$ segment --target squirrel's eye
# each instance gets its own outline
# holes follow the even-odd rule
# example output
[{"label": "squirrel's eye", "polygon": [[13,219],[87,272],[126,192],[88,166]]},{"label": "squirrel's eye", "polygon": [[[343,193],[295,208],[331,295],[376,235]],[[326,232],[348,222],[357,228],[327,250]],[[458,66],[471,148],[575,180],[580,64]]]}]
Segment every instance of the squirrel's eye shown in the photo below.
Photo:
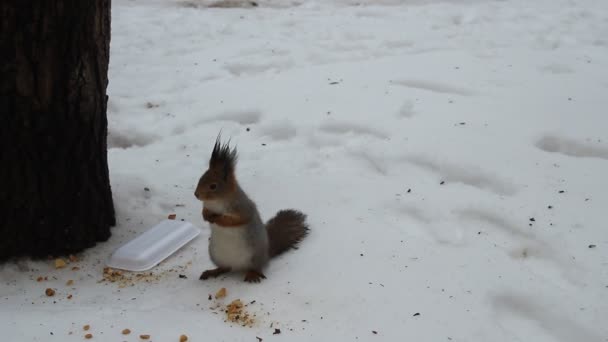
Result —
[{"label": "squirrel's eye", "polygon": [[217,184],[215,183],[213,183],[209,185],[210,190],[215,190],[217,188]]}]

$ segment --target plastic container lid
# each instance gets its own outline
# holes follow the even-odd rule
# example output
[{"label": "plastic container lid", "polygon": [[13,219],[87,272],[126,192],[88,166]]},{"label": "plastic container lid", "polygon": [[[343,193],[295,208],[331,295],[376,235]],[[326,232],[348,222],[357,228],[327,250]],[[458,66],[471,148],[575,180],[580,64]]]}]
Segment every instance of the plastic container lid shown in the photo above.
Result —
[{"label": "plastic container lid", "polygon": [[150,269],[158,264],[170,256],[190,241],[200,234],[200,230],[187,221],[165,220],[117,249],[107,262],[107,266],[113,268],[131,271],[145,271]]}]

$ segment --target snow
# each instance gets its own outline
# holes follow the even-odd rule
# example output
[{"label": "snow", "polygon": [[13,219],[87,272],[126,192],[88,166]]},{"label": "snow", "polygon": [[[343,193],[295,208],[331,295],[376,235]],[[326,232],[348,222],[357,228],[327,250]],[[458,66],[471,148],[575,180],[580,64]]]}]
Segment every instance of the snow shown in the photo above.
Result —
[{"label": "snow", "polygon": [[[118,222],[111,239],[79,255],[80,261],[56,270],[51,261],[22,260],[0,266],[0,328],[7,341],[82,341],[84,325],[90,323],[94,341],[137,341],[139,334],[151,334],[151,341],[177,341],[182,333],[194,341],[282,341],[608,341],[608,230],[605,222],[608,192],[608,2],[597,0],[431,1],[364,0],[258,1],[256,7],[232,1],[224,8],[207,8],[213,1],[113,1],[109,104],[109,163]],[[208,224],[204,224],[193,192],[220,129],[239,149],[240,159],[236,175],[266,220],[282,208],[297,208],[308,214],[312,233],[297,250],[272,261],[261,284],[246,284],[239,273],[204,282],[197,277],[212,266],[207,253]],[[153,270],[155,278],[122,288],[117,283],[101,282],[104,263],[111,252],[172,213],[204,229],[200,236]],[[224,304],[239,297],[258,318],[253,328],[226,323],[207,297],[224,286],[229,292]],[[57,289],[55,297],[45,297],[46,287]],[[129,337],[120,334],[125,327],[134,331]]]}]

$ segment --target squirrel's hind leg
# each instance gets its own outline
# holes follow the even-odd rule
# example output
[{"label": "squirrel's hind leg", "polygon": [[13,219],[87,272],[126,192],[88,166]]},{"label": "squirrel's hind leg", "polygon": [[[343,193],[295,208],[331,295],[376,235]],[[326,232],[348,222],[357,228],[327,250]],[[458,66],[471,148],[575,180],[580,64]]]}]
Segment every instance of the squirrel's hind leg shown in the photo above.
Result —
[{"label": "squirrel's hind leg", "polygon": [[248,270],[245,276],[244,281],[251,283],[259,283],[262,279],[266,279],[266,277],[261,271],[253,270]]},{"label": "squirrel's hind leg", "polygon": [[201,275],[199,279],[201,280],[205,280],[209,278],[214,278],[231,271],[231,269],[229,268],[220,267],[213,269],[204,271]]}]

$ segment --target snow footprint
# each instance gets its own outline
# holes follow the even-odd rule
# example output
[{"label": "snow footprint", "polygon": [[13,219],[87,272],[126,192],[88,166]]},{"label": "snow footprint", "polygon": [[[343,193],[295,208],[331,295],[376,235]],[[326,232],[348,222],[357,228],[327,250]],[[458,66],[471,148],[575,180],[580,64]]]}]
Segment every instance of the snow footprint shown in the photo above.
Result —
[{"label": "snow footprint", "polygon": [[359,161],[366,165],[369,169],[382,176],[386,176],[388,173],[388,168],[386,160],[376,154],[371,153],[368,151],[362,149],[358,149],[349,152],[349,155]]},{"label": "snow footprint", "polygon": [[290,68],[294,66],[293,60],[289,58],[278,58],[273,61],[267,62],[258,63],[254,63],[232,62],[228,63],[223,67],[234,76],[248,75],[263,73],[269,71],[277,71],[279,72]]},{"label": "snow footprint", "polygon": [[[462,246],[465,242],[465,236],[464,232],[461,228],[454,225],[450,220],[445,217],[440,210],[420,207],[412,204],[387,204],[397,215],[404,216],[413,221],[415,221],[420,224],[407,225],[407,229],[409,233],[426,237],[440,245]],[[416,232],[412,231],[416,228]]]},{"label": "snow footprint", "polygon": [[564,74],[573,73],[574,71],[572,68],[564,64],[550,64],[538,68],[542,72],[552,74]]},{"label": "snow footprint", "polygon": [[295,137],[297,133],[296,127],[288,121],[286,120],[270,124],[261,128],[261,133],[265,136],[267,136],[276,141],[284,141],[289,140]]},{"label": "snow footprint", "polygon": [[125,129],[125,128],[120,129],[116,127],[110,127],[108,131],[107,142],[108,148],[118,148],[125,149],[135,147],[141,147],[146,146],[162,139],[160,136],[150,133],[142,132],[129,128]]},{"label": "snow footprint", "polygon": [[519,241],[526,241],[534,245],[544,244],[537,241],[533,235],[527,232],[520,230],[517,225],[511,222],[507,219],[492,211],[478,208],[469,208],[467,209],[463,209],[456,211],[459,217],[462,221],[475,222],[489,224],[493,227],[498,229],[513,239]]},{"label": "snow footprint", "polygon": [[459,86],[455,86],[431,81],[421,80],[393,80],[389,83],[396,85],[404,86],[405,87],[419,89],[439,93],[444,93],[456,95],[467,96],[474,95],[475,92],[467,88]]},{"label": "snow footprint", "polygon": [[343,122],[333,121],[323,123],[319,128],[322,132],[334,134],[347,135],[345,134],[364,135],[371,136],[382,140],[388,139],[388,135],[381,131],[371,127],[349,122]]},{"label": "snow footprint", "polygon": [[583,157],[599,158],[608,160],[608,146],[601,145],[601,143],[581,142],[562,137],[551,135],[545,135],[535,143],[536,147],[546,152],[554,153],[558,153],[569,156],[582,158]]},{"label": "snow footprint", "polygon": [[[493,309],[500,317],[501,325],[509,325],[509,320],[504,318],[510,316],[514,318],[519,322],[523,318],[534,323],[548,335],[553,337],[557,341],[601,341],[605,339],[591,331],[574,320],[574,317],[568,317],[566,313],[568,312],[555,307],[556,301],[542,303],[538,301],[538,295],[517,294],[513,293],[504,293],[492,296],[491,301]],[[513,329],[514,331],[522,329],[518,323]]]},{"label": "snow footprint", "polygon": [[398,114],[399,117],[407,118],[411,118],[415,115],[414,106],[413,102],[408,100],[403,103],[399,109]]},{"label": "snow footprint", "polygon": [[208,2],[203,2],[199,0],[186,0],[178,3],[179,6],[189,8],[197,8],[201,7],[216,8],[226,9],[239,8],[253,8],[258,7],[257,1],[245,0],[220,0]]},{"label": "snow footprint", "polygon": [[262,116],[261,112],[257,110],[242,110],[240,111],[231,111],[225,112],[215,117],[214,119],[220,121],[231,121],[243,125],[247,125],[259,123]]},{"label": "snow footprint", "polygon": [[176,125],[173,129],[172,133],[176,135],[184,133],[186,130],[195,128],[202,125],[212,122],[224,121],[233,122],[244,126],[256,124],[260,122],[262,114],[259,110],[250,109],[246,110],[239,110],[227,111],[215,116],[208,118],[201,119],[187,126],[184,123]]},{"label": "snow footprint", "polygon": [[468,208],[455,211],[459,218],[464,224],[475,225],[476,230],[482,227],[493,228],[507,236],[511,241],[507,240],[508,255],[514,259],[519,260],[533,258],[551,263],[567,279],[573,283],[577,283],[581,269],[571,267],[570,262],[567,257],[559,253],[548,243],[540,239],[534,234],[519,228],[517,224],[513,223],[508,219],[489,209]]},{"label": "snow footprint", "polygon": [[465,184],[483,190],[488,190],[498,195],[514,195],[516,192],[516,187],[506,181],[487,173],[475,166],[467,166],[457,165],[446,162],[438,162],[422,156],[407,157],[407,161],[415,165],[429,170],[438,173],[445,182],[456,182]]}]

